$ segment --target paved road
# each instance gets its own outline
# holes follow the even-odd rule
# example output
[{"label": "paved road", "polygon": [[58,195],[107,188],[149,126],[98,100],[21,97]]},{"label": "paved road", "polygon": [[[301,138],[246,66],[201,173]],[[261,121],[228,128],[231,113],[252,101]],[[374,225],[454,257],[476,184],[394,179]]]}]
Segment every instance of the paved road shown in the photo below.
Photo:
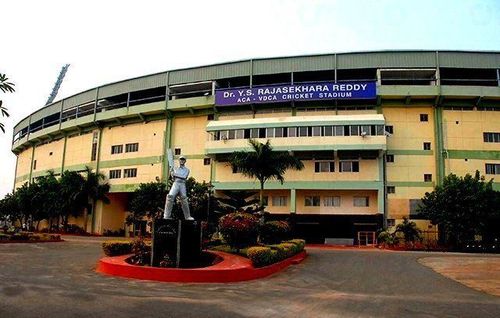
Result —
[{"label": "paved road", "polygon": [[94,272],[96,262],[102,255],[98,238],[71,238],[68,242],[45,244],[0,244],[0,318],[45,317],[121,317],[360,317],[500,317],[500,298],[476,291],[438,274],[417,262],[418,258],[439,255],[435,254],[371,251],[329,250],[310,249],[308,258],[303,262],[269,278],[250,282],[230,284],[175,284],[150,282],[109,277]]}]

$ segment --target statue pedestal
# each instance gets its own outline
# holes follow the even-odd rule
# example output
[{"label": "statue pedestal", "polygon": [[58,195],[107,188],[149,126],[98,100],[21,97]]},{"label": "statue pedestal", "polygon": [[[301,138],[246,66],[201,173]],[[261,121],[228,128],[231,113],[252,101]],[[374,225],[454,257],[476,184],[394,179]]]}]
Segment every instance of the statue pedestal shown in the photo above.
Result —
[{"label": "statue pedestal", "polygon": [[197,221],[177,220],[168,220],[160,219],[153,222],[151,261],[151,266],[160,267],[160,262],[168,260],[170,267],[190,267],[190,264],[196,263],[201,257],[202,238],[201,227],[201,222]]}]

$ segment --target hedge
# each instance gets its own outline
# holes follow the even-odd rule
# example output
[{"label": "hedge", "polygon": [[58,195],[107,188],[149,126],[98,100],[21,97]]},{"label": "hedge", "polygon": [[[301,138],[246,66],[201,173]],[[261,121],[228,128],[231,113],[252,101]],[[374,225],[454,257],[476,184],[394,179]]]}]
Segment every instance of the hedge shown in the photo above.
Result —
[{"label": "hedge", "polygon": [[305,244],[305,240],[295,239],[294,240],[286,241],[280,244],[271,245],[265,246],[258,246],[250,247],[247,252],[247,256],[252,262],[255,267],[261,267],[273,264],[295,255],[299,253],[304,250]]},{"label": "hedge", "polygon": [[132,253],[133,242],[131,241],[106,241],[102,243],[102,247],[105,255],[108,256],[117,256],[121,255],[130,254]]},{"label": "hedge", "polygon": [[288,239],[290,234],[291,230],[289,223],[285,221],[270,221],[263,224],[260,228],[260,242],[266,244],[276,244],[283,241],[283,240]]}]

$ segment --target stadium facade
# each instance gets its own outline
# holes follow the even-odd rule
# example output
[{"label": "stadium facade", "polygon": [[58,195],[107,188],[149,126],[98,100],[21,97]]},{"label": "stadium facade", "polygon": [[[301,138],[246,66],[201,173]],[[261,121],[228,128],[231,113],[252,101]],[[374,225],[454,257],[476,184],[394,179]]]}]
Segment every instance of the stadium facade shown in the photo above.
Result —
[{"label": "stadium facade", "polygon": [[[15,188],[52,170],[58,174],[65,170],[80,171],[89,166],[107,176],[111,185],[111,204],[97,206],[89,225],[97,233],[125,228],[127,197],[140,183],[167,179],[169,169],[165,154],[168,148],[174,149],[176,156],[185,155],[193,178],[211,182],[215,191],[259,189],[258,183],[232,170],[227,161],[232,152],[249,148],[247,139],[270,140],[275,150],[288,151],[303,160],[306,169],[286,172],[285,183],[267,182],[265,193],[269,212],[278,218],[292,215],[303,233],[314,233],[321,238],[337,237],[354,238],[362,231],[373,231],[385,224],[392,226],[406,217],[418,219],[417,207],[420,198],[451,173],[462,175],[478,170],[488,178],[495,178],[500,171],[500,52],[440,51],[381,51],[254,59],[169,71],[126,80],[94,88],[53,103],[35,112],[18,123],[14,129],[12,150],[17,156]],[[417,220],[418,225],[425,230],[435,230],[426,220]],[[495,188],[500,189],[500,180],[495,180]],[[72,220],[81,225],[82,220]]]}]

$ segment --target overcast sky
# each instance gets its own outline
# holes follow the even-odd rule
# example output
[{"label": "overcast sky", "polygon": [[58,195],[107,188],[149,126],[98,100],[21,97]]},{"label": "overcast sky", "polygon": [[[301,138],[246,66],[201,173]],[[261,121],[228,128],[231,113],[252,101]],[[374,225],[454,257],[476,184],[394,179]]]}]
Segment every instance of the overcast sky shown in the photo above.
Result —
[{"label": "overcast sky", "polygon": [[249,58],[356,51],[405,49],[500,50],[500,1],[422,1],[354,1],[273,1],[269,0],[225,1],[127,1],[94,0],[78,1],[38,1],[17,0],[0,2],[1,33],[0,38],[0,73],[5,73],[16,85],[16,93],[0,96],[12,117],[0,119],[6,126],[6,134],[0,134],[0,199],[6,193],[12,191],[16,156],[10,151],[13,127],[17,122],[44,105],[63,64],[71,64],[56,100],[107,83],[166,70]]}]

